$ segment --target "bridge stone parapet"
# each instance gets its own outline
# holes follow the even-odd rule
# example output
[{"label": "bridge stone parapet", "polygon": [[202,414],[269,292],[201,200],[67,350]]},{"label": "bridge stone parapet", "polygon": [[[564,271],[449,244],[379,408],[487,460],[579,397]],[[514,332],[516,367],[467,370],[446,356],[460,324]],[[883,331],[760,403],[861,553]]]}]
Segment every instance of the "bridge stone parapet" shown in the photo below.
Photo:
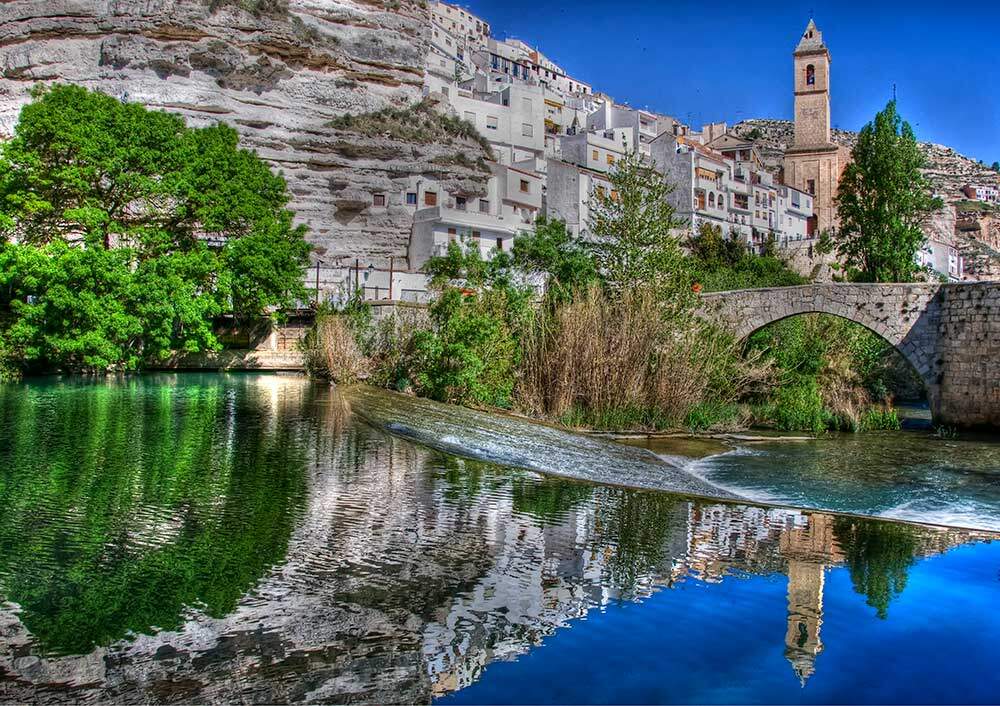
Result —
[{"label": "bridge stone parapet", "polygon": [[856,322],[875,332],[893,345],[914,368],[927,388],[932,414],[936,423],[955,427],[1000,429],[1000,283],[912,284],[830,284],[743,290],[703,294],[699,300],[702,316],[713,319],[741,339],[772,322],[804,313],[826,313]]}]

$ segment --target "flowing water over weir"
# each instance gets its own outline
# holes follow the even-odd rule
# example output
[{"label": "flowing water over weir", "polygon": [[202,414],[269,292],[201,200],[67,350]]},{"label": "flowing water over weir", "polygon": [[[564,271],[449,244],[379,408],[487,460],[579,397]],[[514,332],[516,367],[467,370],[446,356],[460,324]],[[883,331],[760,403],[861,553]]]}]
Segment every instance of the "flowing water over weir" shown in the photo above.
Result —
[{"label": "flowing water over weir", "polygon": [[[672,458],[662,464],[642,449],[619,449],[591,439],[561,462],[569,436],[548,428],[531,431],[518,419],[429,407],[382,393],[341,392],[297,378],[261,375],[160,375],[99,382],[44,380],[0,387],[0,701],[149,703],[318,701],[342,703],[829,702],[994,702],[1000,691],[994,644],[1000,629],[1000,536],[986,531],[933,527],[597,484],[515,468],[536,463],[579,478],[624,467],[636,479],[666,468],[667,483],[687,482],[687,467],[706,451],[697,441],[653,449]],[[382,423],[406,437],[384,433]]]},{"label": "flowing water over weir", "polygon": [[686,472],[683,464],[673,459],[659,457],[645,450],[614,443],[603,439],[575,434],[511,416],[485,413],[368,387],[353,387],[344,392],[355,412],[373,425],[394,434],[445,452],[574,479],[646,489],[661,490],[701,497],[736,499],[737,495]]}]

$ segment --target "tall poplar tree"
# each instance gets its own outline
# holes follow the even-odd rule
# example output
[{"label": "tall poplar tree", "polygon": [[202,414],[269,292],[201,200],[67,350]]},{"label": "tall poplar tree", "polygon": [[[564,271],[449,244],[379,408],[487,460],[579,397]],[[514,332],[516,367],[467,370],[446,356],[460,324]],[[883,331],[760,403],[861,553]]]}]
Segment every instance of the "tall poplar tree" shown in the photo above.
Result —
[{"label": "tall poplar tree", "polygon": [[876,114],[874,121],[865,125],[852,152],[852,161],[846,168],[841,179],[836,200],[840,226],[834,237],[837,250],[851,280],[875,282],[902,282],[914,280],[919,270],[916,256],[926,239],[922,227],[931,213],[943,206],[943,202],[932,195],[930,184],[921,172],[925,162],[910,125],[898,115],[895,101],[890,101],[884,110]]},{"label": "tall poplar tree", "polygon": [[689,279],[678,233],[685,225],[667,199],[673,188],[655,168],[633,151],[619,160],[609,174],[610,191],[599,188],[591,197],[589,227],[596,237],[590,248],[611,293],[619,293],[649,286],[659,298],[677,302],[689,293]]}]

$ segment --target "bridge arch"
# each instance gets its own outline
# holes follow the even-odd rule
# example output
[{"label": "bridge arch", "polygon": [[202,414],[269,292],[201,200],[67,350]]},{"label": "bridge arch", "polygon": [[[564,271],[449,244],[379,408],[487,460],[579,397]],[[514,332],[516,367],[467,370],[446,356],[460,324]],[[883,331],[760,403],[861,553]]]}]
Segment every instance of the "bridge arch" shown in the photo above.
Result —
[{"label": "bridge arch", "polygon": [[939,342],[941,285],[915,284],[884,285],[880,284],[818,284],[788,287],[742,290],[704,294],[699,301],[702,315],[717,322],[741,340],[769,324],[801,314],[820,313],[836,316],[861,325],[878,335],[895,348],[914,370],[924,384],[933,416],[940,413],[939,399],[944,362],[939,354]]},{"label": "bridge arch", "polygon": [[789,287],[743,290],[703,294],[700,299],[699,310],[702,316],[715,321],[742,339],[770,323],[799,314],[826,313],[853,321],[875,332],[895,347],[911,365],[925,383],[934,422],[955,427],[1000,430],[1000,282],[970,282],[942,284],[923,283],[905,284],[818,284]]}]

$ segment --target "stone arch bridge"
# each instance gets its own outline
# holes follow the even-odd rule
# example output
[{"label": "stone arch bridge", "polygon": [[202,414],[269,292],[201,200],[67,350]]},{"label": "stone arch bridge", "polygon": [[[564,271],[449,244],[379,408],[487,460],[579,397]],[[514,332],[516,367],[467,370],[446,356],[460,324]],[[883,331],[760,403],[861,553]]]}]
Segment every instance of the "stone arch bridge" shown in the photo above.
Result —
[{"label": "stone arch bridge", "polygon": [[955,427],[1000,429],[1000,282],[945,284],[824,284],[732,291],[703,294],[699,300],[702,316],[715,320],[741,339],[767,324],[795,315],[807,313],[827,313],[859,323],[878,334],[894,346],[914,368],[926,386],[933,418],[936,423]]}]

